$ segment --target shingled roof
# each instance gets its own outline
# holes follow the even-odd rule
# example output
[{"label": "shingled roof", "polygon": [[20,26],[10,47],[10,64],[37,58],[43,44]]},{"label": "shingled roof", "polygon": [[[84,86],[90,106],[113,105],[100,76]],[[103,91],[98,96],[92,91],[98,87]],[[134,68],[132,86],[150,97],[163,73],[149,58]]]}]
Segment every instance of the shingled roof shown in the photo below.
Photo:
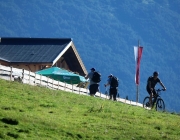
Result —
[{"label": "shingled roof", "polygon": [[52,63],[56,59],[60,52],[62,52],[65,48],[71,41],[71,39],[54,39],[36,38],[1,38],[0,49],[0,57],[9,62],[16,62],[35,63],[49,62]]},{"label": "shingled roof", "polygon": [[[11,63],[27,63],[25,64],[31,63],[35,64],[40,63],[52,63],[52,67],[54,65],[59,58],[63,55],[70,58],[74,59],[76,56],[77,62],[78,60],[85,74],[87,72],[83,63],[73,43],[71,38],[9,38],[3,37],[5,38],[0,38],[0,60],[2,60]],[[71,48],[68,54],[64,55],[65,53],[70,47],[72,47]],[[74,62],[68,60],[71,66],[76,66],[71,64],[70,63]],[[74,55],[72,57],[72,51]]]}]

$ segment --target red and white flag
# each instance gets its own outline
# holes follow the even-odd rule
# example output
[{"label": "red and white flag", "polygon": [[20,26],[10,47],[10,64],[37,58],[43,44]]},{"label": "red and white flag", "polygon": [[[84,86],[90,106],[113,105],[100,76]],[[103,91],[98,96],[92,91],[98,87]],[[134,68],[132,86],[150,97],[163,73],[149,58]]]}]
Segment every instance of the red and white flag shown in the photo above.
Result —
[{"label": "red and white flag", "polygon": [[140,78],[139,79],[140,75],[139,77],[140,66],[140,62],[142,54],[143,47],[139,46],[140,47],[134,46],[134,52],[136,64],[136,69],[135,82],[138,86],[139,84],[139,80]]}]

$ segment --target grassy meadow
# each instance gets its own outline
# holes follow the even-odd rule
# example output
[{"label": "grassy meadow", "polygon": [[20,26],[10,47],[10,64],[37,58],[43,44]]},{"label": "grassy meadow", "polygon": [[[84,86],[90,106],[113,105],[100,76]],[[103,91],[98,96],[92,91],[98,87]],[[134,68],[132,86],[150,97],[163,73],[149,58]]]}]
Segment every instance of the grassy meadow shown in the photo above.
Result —
[{"label": "grassy meadow", "polygon": [[87,140],[180,140],[180,115],[178,114],[165,112],[161,113],[154,110],[146,110],[143,108],[129,105],[118,102],[111,101],[95,97],[80,95],[63,91],[52,90],[47,88],[23,84],[16,82],[6,81],[0,79],[0,139],[9,140],[17,139],[18,140],[80,140],[78,139]]}]

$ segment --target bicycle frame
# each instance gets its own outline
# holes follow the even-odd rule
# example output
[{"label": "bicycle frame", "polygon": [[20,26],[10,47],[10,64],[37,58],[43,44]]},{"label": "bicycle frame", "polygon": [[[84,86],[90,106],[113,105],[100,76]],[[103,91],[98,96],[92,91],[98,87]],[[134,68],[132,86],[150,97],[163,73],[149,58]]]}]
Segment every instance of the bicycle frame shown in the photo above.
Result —
[{"label": "bicycle frame", "polygon": [[[156,90],[156,94],[153,98],[152,96],[152,107],[153,109],[154,105],[156,105],[155,108],[157,111],[165,111],[165,105],[163,100],[160,95],[160,91],[162,91],[162,89],[158,89]],[[144,98],[143,105],[144,108],[151,109],[150,107],[149,100],[150,97],[148,96]]]},{"label": "bicycle frame", "polygon": [[154,107],[154,105],[157,101],[158,98],[162,98],[160,96],[160,91],[162,90],[156,90],[156,94],[155,97],[152,97],[152,107]]}]

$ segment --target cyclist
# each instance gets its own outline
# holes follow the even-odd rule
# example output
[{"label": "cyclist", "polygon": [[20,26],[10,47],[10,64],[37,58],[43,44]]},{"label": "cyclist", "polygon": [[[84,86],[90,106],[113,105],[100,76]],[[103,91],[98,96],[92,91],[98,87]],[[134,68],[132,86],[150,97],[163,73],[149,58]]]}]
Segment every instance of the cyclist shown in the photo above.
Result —
[{"label": "cyclist", "polygon": [[155,96],[156,96],[156,94],[155,87],[157,83],[161,83],[160,84],[163,88],[163,90],[166,90],[166,88],[158,77],[159,74],[156,70],[153,74],[153,76],[150,76],[147,81],[147,84],[146,89],[150,96],[149,100],[150,106],[151,108],[152,106],[152,97]]}]

